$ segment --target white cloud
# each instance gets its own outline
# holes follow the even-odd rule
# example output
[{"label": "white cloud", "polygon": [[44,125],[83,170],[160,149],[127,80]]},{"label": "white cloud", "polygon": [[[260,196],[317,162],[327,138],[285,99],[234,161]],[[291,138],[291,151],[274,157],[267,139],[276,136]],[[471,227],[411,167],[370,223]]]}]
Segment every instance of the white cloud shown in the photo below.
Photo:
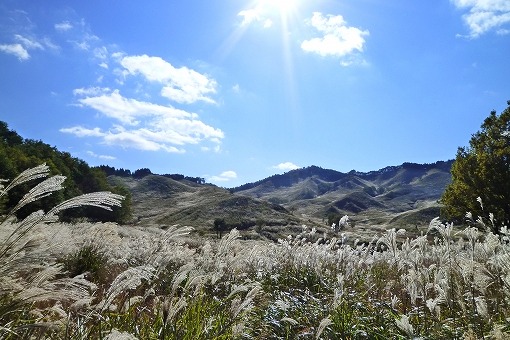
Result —
[{"label": "white cloud", "polygon": [[41,43],[33,39],[32,39],[16,34],[15,36],[15,40],[16,40],[20,43],[27,49],[44,49],[44,48]]},{"label": "white cloud", "polygon": [[20,44],[0,44],[0,51],[9,54],[16,56],[20,60],[27,60],[31,57],[30,56],[27,50]]},{"label": "white cloud", "polygon": [[85,51],[88,51],[90,47],[90,44],[86,41],[85,40],[80,42],[76,41],[73,41],[74,44],[77,49]]},{"label": "white cloud", "polygon": [[311,26],[321,33],[322,36],[303,41],[301,47],[304,51],[318,54],[325,57],[329,56],[338,57],[344,57],[357,52],[362,52],[365,42],[365,36],[369,36],[369,31],[360,29],[355,27],[349,26],[341,15],[334,16],[329,14],[325,16],[319,12],[314,12],[310,22]]},{"label": "white cloud", "polygon": [[[273,19],[275,19],[278,14],[282,15],[283,14],[282,10],[286,7],[281,1],[267,0],[261,0],[257,2],[255,7],[247,9],[240,11],[237,15],[242,18],[240,25],[242,27],[246,27],[252,24],[257,23],[261,25],[265,29],[273,27]],[[288,10],[292,7],[289,0],[289,4]]]},{"label": "white cloud", "polygon": [[485,33],[495,29],[497,34],[508,34],[509,31],[501,27],[507,24],[510,24],[510,2],[507,0],[450,0],[458,9],[468,10],[468,12],[462,16],[463,19],[470,31],[468,36],[471,38],[476,38]]},{"label": "white cloud", "polygon": [[68,21],[63,21],[65,22],[58,23],[54,25],[55,30],[62,32],[68,31],[73,28],[73,25]]},{"label": "white cloud", "polygon": [[59,46],[55,45],[49,38],[38,39],[30,37],[23,36],[19,34],[15,34],[13,39],[17,42],[13,44],[0,44],[0,51],[9,54],[16,56],[21,60],[27,60],[31,57],[28,51],[36,49],[39,50],[46,50],[47,47],[53,50],[58,50]]},{"label": "white cloud", "polygon": [[161,92],[162,96],[179,103],[193,103],[198,101],[202,101],[210,103],[216,103],[209,95],[216,93],[217,82],[207,76],[186,67],[177,68],[168,62],[159,57],[153,57],[145,55],[139,56],[128,56],[124,57],[120,60],[120,64],[127,70],[128,74],[134,75],[139,74],[149,81],[157,82],[163,84]]},{"label": "white cloud", "polygon": [[95,158],[97,158],[105,160],[115,160],[116,158],[117,157],[106,155],[99,155],[95,153],[92,151],[87,151],[87,154]]},{"label": "white cloud", "polygon": [[115,60],[120,63],[122,59],[125,55],[125,53],[120,51],[116,51],[118,52],[113,52],[111,55],[111,57]]},{"label": "white cloud", "polygon": [[[159,133],[155,132],[152,132],[145,129],[133,130],[126,130],[121,127],[117,127],[117,129],[109,133],[104,136],[104,143],[113,146],[120,146],[124,148],[132,148],[147,151],[158,151],[163,150],[172,153],[184,153],[184,150],[150,139]],[[164,141],[164,138],[155,138],[163,141]],[[161,133],[160,137],[164,137]]]},{"label": "white cloud", "polygon": [[108,49],[104,46],[102,46],[94,48],[93,53],[94,57],[98,59],[103,61],[108,59],[109,55]]},{"label": "white cloud", "polygon": [[281,163],[272,167],[273,168],[282,171],[288,171],[293,170],[301,168],[300,167],[291,162],[285,162]]},{"label": "white cloud", "polygon": [[105,137],[103,136],[107,135],[98,128],[97,127],[92,129],[85,128],[81,126],[74,126],[76,127],[67,128],[63,128],[59,130],[60,132],[65,133],[72,134],[78,137]]},{"label": "white cloud", "polygon": [[111,89],[107,88],[95,87],[90,87],[88,88],[80,88],[73,90],[73,94],[76,96],[96,96],[109,93],[111,92]]},{"label": "white cloud", "polygon": [[236,179],[237,178],[237,174],[235,171],[229,170],[230,171],[225,171],[220,174],[221,175],[213,176],[212,176],[207,179],[211,182],[225,182]]},{"label": "white cloud", "polygon": [[49,38],[46,37],[42,39],[42,42],[44,46],[51,49],[52,50],[56,50],[54,51],[60,50],[60,46],[59,46],[52,42]]},{"label": "white cloud", "polygon": [[88,52],[92,49],[94,45],[98,44],[100,42],[100,38],[97,36],[87,31],[83,31],[77,38],[77,40],[70,40],[70,41],[74,46],[76,49]]},{"label": "white cloud", "polygon": [[[164,151],[174,153],[185,153],[187,145],[197,145],[201,148],[205,143],[213,150],[218,150],[224,137],[223,131],[202,122],[197,114],[176,108],[171,105],[162,105],[146,98],[153,97],[143,91],[143,82],[139,82],[138,87],[132,91],[144,99],[122,96],[121,90],[97,86],[77,88],[73,91],[77,106],[90,109],[103,116],[102,123],[110,121],[111,126],[91,129],[80,126],[65,127],[59,131],[81,137],[97,138],[101,143],[109,146],[151,151]],[[199,101],[214,103],[210,95],[216,92],[217,83],[214,79],[186,67],[176,68],[161,58],[144,55],[136,56],[127,56],[122,52],[116,51],[116,45],[105,46],[99,38],[91,32],[86,23],[76,24],[77,39],[69,41],[87,51],[93,60],[97,60],[99,67],[109,71],[110,62],[121,65],[112,67],[111,73],[121,81],[130,75],[139,75],[146,81],[161,84],[161,95],[180,103],[193,103]]]},{"label": "white cloud", "polygon": [[30,55],[27,51],[36,49],[39,50],[45,50],[45,47],[49,47],[52,49],[58,49],[58,46],[52,43],[49,38],[41,39],[41,43],[34,38],[28,38],[19,34],[15,34],[13,39],[17,41],[13,44],[0,44],[0,51],[5,53],[14,55],[20,60],[26,60],[30,59]]},{"label": "white cloud", "polygon": [[73,91],[75,95],[84,97],[77,100],[81,106],[91,108],[110,118],[117,121],[113,128],[106,132],[98,128],[88,129],[78,126],[62,129],[61,132],[74,134],[79,137],[98,137],[107,145],[153,151],[163,150],[168,152],[179,153],[186,152],[183,148],[175,147],[193,144],[199,144],[205,141],[219,145],[224,137],[223,131],[208,125],[199,120],[198,115],[171,107],[156,104],[123,97],[118,89],[112,91],[107,88],[92,87],[87,89],[81,88]]},{"label": "white cloud", "polygon": [[208,146],[202,146],[201,149],[204,152],[212,152],[219,153],[223,150],[221,150],[221,146],[219,143],[212,148]]},{"label": "white cloud", "polygon": [[256,8],[252,8],[254,9],[249,9],[241,11],[237,15],[243,18],[243,19],[241,23],[241,26],[245,26],[250,24],[255,21],[260,21],[261,19],[260,14],[260,10]]},{"label": "white cloud", "polygon": [[61,22],[54,25],[55,30],[62,33],[64,32],[68,43],[72,45],[76,49],[88,53],[90,53],[91,57],[97,59],[98,63],[107,62],[107,60],[110,56],[110,52],[106,46],[104,46],[101,38],[94,34],[89,25],[83,18],[82,20],[72,22],[66,21]]},{"label": "white cloud", "polygon": [[27,50],[36,49],[43,50],[47,50],[45,49],[49,48],[53,50],[58,50],[61,48],[60,47],[52,42],[50,38],[46,37],[39,39],[32,37],[28,37],[17,34],[14,37],[16,41],[23,45]]},{"label": "white cloud", "polygon": [[[118,120],[120,123],[128,125],[137,125],[140,123],[138,119],[144,117],[160,117],[160,119],[191,119],[196,118],[196,115],[169,106],[165,106],[123,97],[118,89],[112,92],[90,97],[81,98],[77,101],[83,105],[90,107],[102,113],[106,116]],[[80,92],[82,89],[78,89]]]}]

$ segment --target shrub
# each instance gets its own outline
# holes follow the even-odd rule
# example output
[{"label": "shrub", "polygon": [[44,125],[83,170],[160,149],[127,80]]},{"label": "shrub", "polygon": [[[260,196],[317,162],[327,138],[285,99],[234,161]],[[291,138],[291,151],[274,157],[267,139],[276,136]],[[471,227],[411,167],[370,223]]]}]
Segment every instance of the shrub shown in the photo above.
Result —
[{"label": "shrub", "polygon": [[70,254],[61,260],[65,270],[71,278],[85,273],[93,282],[97,283],[101,282],[105,275],[105,271],[107,270],[107,263],[108,259],[105,253],[95,245],[83,245],[77,252]]}]

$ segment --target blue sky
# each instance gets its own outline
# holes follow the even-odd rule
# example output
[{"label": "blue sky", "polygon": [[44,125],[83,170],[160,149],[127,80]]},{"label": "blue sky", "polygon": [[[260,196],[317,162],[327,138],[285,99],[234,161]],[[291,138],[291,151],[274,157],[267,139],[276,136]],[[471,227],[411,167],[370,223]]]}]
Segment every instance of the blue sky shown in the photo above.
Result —
[{"label": "blue sky", "polygon": [[391,0],[323,1],[287,0],[87,1],[19,1],[5,0],[0,3],[0,118],[24,137],[43,141],[93,165],[105,164],[132,170],[148,166],[154,173],[176,173],[203,177],[210,183],[232,187],[296,168],[314,165],[345,172],[352,170],[368,171],[405,162],[429,163],[454,158],[458,146],[465,146],[491,110],[502,111],[510,97],[510,2],[506,0]]}]

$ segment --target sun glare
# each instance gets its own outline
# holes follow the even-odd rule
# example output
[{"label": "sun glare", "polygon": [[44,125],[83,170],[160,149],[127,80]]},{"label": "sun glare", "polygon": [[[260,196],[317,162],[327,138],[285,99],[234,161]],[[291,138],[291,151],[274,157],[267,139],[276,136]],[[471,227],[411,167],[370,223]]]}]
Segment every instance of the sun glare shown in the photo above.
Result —
[{"label": "sun glare", "polygon": [[273,0],[274,6],[276,6],[281,13],[285,14],[292,10],[293,9],[295,4],[295,0],[275,0],[274,2]]},{"label": "sun glare", "polygon": [[280,12],[278,13],[283,16],[287,16],[288,14],[296,9],[296,6],[297,0],[260,0],[259,5],[264,8],[268,8],[272,11]]}]

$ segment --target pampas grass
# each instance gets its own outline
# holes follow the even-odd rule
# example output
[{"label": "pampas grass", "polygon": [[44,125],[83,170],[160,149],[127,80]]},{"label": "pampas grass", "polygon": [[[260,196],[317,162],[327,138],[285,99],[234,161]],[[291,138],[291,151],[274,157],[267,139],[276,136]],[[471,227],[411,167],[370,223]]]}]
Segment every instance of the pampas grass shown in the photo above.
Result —
[{"label": "pampas grass", "polygon": [[[20,209],[63,188],[64,176],[55,176],[47,178],[49,171],[49,167],[44,164],[24,171],[7,185],[1,184],[0,189],[0,198],[18,185],[42,178],[44,179],[27,192],[6,216],[1,217],[0,232],[0,323],[4,325],[0,330],[0,336],[5,337],[21,338],[40,333],[52,332],[59,327],[59,320],[45,321],[46,316],[50,314],[55,302],[67,304],[85,297],[89,294],[87,283],[80,280],[62,278],[62,267],[55,263],[55,259],[47,256],[51,251],[52,244],[43,242],[40,236],[31,232],[39,225],[58,221],[58,213],[64,210],[76,207],[88,205],[108,209],[112,206],[119,206],[123,197],[107,192],[79,196],[64,202],[47,212],[40,210],[32,213],[21,221],[16,220],[15,213]],[[38,313],[30,315],[30,310],[37,310]],[[2,183],[9,182],[2,179]]]},{"label": "pampas grass", "polygon": [[[0,197],[16,186],[34,180],[40,180],[0,222],[0,338],[98,339],[329,339],[487,338],[502,339],[510,337],[510,231],[503,225],[498,235],[491,233],[495,222],[491,214],[482,218],[466,214],[468,226],[463,228],[436,219],[432,220],[426,234],[410,239],[403,230],[390,229],[364,243],[320,235],[312,228],[303,227],[301,234],[284,238],[275,243],[241,240],[239,231],[233,230],[221,239],[189,239],[191,228],[174,226],[164,230],[154,227],[119,226],[113,223],[58,223],[58,216],[61,211],[82,205],[88,205],[106,209],[119,205],[122,197],[108,193],[86,194],[61,203],[48,212],[37,211],[22,220],[15,219],[15,211],[60,189],[63,181],[60,176],[47,178],[49,172],[45,164],[26,171],[12,181],[0,181]],[[84,268],[80,273],[65,270],[65,260],[73,259],[77,265],[100,260],[103,275],[94,276]]]}]

